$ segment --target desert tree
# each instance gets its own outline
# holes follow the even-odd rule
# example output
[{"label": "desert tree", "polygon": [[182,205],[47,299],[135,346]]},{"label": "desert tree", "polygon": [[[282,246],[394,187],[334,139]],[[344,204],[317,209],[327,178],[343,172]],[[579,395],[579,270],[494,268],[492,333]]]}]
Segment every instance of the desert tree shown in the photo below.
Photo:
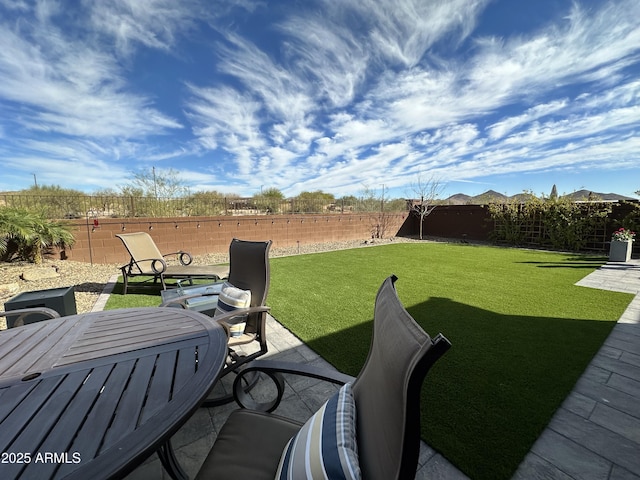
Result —
[{"label": "desert tree", "polygon": [[427,180],[420,173],[411,185],[412,195],[408,202],[410,211],[414,213],[419,219],[419,238],[423,240],[423,225],[425,218],[439,205],[438,200],[444,189],[444,185],[439,180],[431,175]]},{"label": "desert tree", "polygon": [[274,187],[265,189],[261,189],[260,193],[256,193],[253,197],[253,200],[268,214],[273,214],[280,213],[282,209],[282,205],[285,199],[284,194],[278,189]]},{"label": "desert tree", "polygon": [[325,192],[321,190],[311,192],[307,191],[301,192],[298,196],[293,199],[294,209],[293,208],[294,213],[319,213],[323,211],[325,207],[335,203],[335,198],[333,194]]},{"label": "desert tree", "polygon": [[18,192],[18,196],[28,199],[22,207],[42,213],[49,218],[75,218],[85,215],[87,195],[83,192],[78,190],[65,188],[58,185],[37,185]]},{"label": "desert tree", "polygon": [[151,170],[141,170],[137,172],[132,172],[132,180],[123,186],[119,187],[123,196],[129,197],[131,203],[130,210],[130,215],[151,216],[161,216],[180,215],[185,208],[181,203],[189,193],[185,180],[180,176],[180,172],[173,169],[159,170],[152,166]]},{"label": "desert tree", "polygon": [[397,202],[388,200],[387,187],[382,184],[380,192],[364,184],[362,193],[360,198],[358,211],[365,212],[368,214],[371,232],[371,239],[380,239],[385,238],[392,223],[394,210],[397,206]]},{"label": "desert tree", "polygon": [[225,212],[226,198],[225,194],[215,190],[206,190],[192,193],[186,197],[186,203],[189,215],[219,215]]},{"label": "desert tree", "polygon": [[141,170],[137,172],[133,172],[133,177],[130,183],[120,189],[126,194],[128,190],[136,192],[141,192],[142,196],[151,197],[158,199],[166,199],[182,197],[188,194],[188,188],[184,179],[181,177],[179,172],[171,168],[167,170],[157,170],[154,166],[149,170]]}]

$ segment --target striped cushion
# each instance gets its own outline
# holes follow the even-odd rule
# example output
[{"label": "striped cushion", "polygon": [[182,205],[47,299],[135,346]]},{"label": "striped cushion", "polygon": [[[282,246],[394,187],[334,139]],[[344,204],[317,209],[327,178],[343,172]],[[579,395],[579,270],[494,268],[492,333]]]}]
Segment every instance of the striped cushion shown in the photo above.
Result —
[{"label": "striped cushion", "polygon": [[[214,319],[237,309],[246,308],[250,306],[251,300],[251,291],[237,288],[228,282],[224,282],[218,297],[216,311],[214,315]],[[231,337],[239,337],[244,333],[245,325],[247,325],[244,322],[240,323],[233,323],[229,328]]]},{"label": "striped cushion", "polygon": [[354,398],[352,393],[351,384],[346,384],[319,409],[304,425],[299,432],[289,442],[284,449],[276,475],[276,480],[290,479],[294,480],[315,479],[361,479],[361,474],[358,461],[355,426],[356,414]]}]

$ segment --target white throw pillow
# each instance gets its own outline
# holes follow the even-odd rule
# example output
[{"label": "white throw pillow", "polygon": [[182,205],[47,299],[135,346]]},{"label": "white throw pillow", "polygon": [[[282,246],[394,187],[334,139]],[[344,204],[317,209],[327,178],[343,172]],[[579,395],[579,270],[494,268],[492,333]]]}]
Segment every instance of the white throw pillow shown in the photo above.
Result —
[{"label": "white throw pillow", "polygon": [[[220,293],[218,297],[218,301],[214,318],[218,317],[238,309],[250,307],[251,301],[251,291],[239,289],[228,282],[224,282]],[[242,336],[247,322],[236,323],[235,321],[229,325],[230,337],[237,337]]]}]

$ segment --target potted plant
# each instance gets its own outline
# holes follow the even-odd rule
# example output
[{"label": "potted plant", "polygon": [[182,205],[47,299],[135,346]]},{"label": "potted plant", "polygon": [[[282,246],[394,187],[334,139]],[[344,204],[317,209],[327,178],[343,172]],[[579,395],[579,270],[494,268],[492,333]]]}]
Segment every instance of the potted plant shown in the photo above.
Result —
[{"label": "potted plant", "polygon": [[626,228],[622,227],[613,233],[610,246],[609,261],[616,262],[625,262],[629,261],[631,257],[632,245],[636,233]]}]

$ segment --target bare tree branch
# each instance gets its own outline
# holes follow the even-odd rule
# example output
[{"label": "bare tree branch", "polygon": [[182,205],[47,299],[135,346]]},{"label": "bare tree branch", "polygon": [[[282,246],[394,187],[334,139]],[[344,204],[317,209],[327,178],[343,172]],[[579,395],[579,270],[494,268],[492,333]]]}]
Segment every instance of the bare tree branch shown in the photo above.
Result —
[{"label": "bare tree branch", "polygon": [[409,199],[409,209],[418,216],[420,220],[419,233],[419,238],[423,240],[423,226],[424,220],[438,205],[437,200],[444,190],[444,186],[439,180],[432,176],[425,180],[420,173],[415,181],[411,186],[413,193],[413,198]]}]

